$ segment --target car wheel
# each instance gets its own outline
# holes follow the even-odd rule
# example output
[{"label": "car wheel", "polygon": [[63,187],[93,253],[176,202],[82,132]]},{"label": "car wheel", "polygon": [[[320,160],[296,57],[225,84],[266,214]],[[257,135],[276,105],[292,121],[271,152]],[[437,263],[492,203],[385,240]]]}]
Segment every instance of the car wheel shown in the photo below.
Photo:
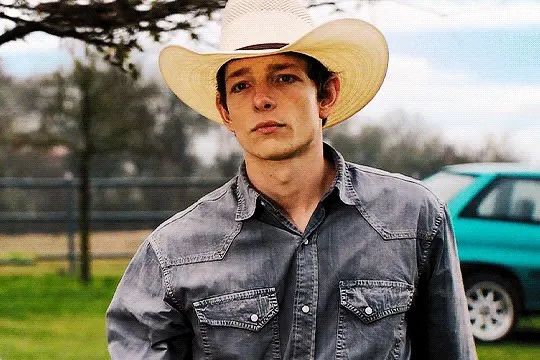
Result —
[{"label": "car wheel", "polygon": [[472,330],[474,337],[480,341],[489,342],[501,340],[512,332],[517,322],[519,315],[519,298],[515,287],[510,280],[497,274],[479,273],[471,276],[465,279],[465,288]]}]

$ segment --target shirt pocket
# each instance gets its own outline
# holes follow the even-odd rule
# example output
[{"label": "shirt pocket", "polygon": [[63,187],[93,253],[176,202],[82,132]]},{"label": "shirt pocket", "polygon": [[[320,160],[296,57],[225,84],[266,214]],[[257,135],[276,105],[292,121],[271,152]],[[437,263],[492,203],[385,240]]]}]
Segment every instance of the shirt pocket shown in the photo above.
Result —
[{"label": "shirt pocket", "polygon": [[339,293],[340,304],[338,324],[338,334],[336,354],[338,359],[358,358],[391,359],[399,358],[400,345],[404,341],[405,320],[405,313],[411,306],[414,288],[410,284],[398,281],[376,280],[349,280],[339,282]]},{"label": "shirt pocket", "polygon": [[199,322],[203,348],[208,359],[214,358],[241,359],[239,358],[280,359],[278,313],[278,303],[275,288],[261,288],[222,295],[194,302],[193,306]]}]

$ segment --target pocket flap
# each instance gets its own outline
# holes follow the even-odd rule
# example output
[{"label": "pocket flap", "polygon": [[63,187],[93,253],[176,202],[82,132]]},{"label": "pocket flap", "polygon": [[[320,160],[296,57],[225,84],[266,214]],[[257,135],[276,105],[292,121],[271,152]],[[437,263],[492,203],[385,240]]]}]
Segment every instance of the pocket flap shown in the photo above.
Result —
[{"label": "pocket flap", "polygon": [[389,315],[407,311],[411,304],[413,295],[413,286],[404,282],[380,280],[351,280],[349,281],[340,281],[340,304],[355,314],[365,323],[369,323]]},{"label": "pocket flap", "polygon": [[262,288],[233,293],[214,297],[198,301],[193,303],[195,311],[200,322],[216,326],[222,326],[235,327],[255,331],[260,331],[278,311],[278,305],[275,288]]}]

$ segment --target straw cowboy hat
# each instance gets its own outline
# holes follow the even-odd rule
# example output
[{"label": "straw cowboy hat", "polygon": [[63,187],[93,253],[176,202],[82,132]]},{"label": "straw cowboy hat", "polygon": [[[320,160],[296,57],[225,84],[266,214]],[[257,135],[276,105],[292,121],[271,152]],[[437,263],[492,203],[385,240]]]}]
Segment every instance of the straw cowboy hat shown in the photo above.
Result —
[{"label": "straw cowboy hat", "polygon": [[[337,73],[341,81],[341,92],[332,114],[328,117],[325,127],[330,127],[350,117],[366,105],[376,94],[383,82],[388,64],[388,49],[384,37],[374,26],[357,19],[342,19],[330,21],[315,28],[303,0],[229,0],[224,10],[219,51],[203,53],[194,51],[181,46],[168,46],[161,51],[159,59],[160,70],[165,81],[172,91],[186,104],[210,120],[222,123],[220,116],[215,106],[216,90],[216,75],[220,67],[232,59],[293,52],[305,54],[316,59],[332,71]],[[245,50],[255,46],[272,48],[260,50]]]}]

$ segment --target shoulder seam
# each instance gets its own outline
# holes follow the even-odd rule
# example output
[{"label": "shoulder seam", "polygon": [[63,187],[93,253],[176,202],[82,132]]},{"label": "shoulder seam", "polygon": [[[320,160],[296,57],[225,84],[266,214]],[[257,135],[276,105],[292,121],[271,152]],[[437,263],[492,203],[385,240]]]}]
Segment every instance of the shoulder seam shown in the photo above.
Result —
[{"label": "shoulder seam", "polygon": [[399,180],[420,186],[426,190],[432,195],[436,198],[440,206],[441,202],[436,194],[434,194],[432,190],[427,187],[421,180],[411,178],[405,175],[397,173],[391,173],[387,171],[383,170],[378,170],[382,172],[374,171],[379,169],[372,169],[368,167],[348,162],[346,164],[360,171],[380,176],[393,178]]},{"label": "shoulder seam", "polygon": [[[195,209],[200,205],[207,202],[217,201],[227,194],[228,188],[226,187],[234,178],[223,185],[222,187],[215,190],[219,195],[215,197],[205,199],[204,197],[198,200],[194,203],[185,209],[172,216],[172,217],[165,221],[154,230],[151,235],[157,232],[163,228],[176,221],[181,219]],[[222,193],[220,195],[218,190],[222,190]]]}]

